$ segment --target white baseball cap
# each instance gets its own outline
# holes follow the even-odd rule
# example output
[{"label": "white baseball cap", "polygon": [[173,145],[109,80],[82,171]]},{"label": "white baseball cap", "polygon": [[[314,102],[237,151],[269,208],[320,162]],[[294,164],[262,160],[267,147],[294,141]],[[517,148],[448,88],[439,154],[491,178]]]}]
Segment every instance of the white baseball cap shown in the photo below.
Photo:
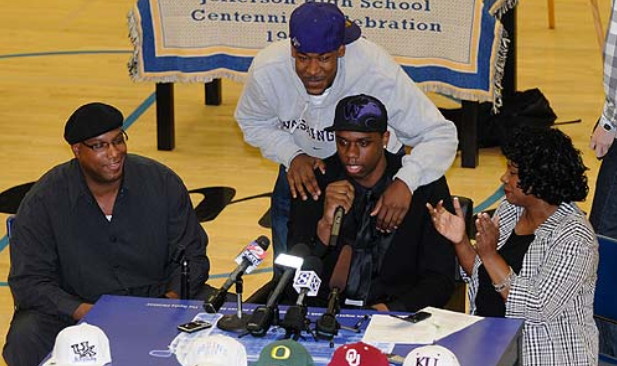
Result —
[{"label": "white baseball cap", "polygon": [[228,336],[217,334],[203,337],[195,337],[188,342],[183,350],[176,350],[176,357],[179,363],[184,366],[248,366],[246,350],[244,346],[237,340]]},{"label": "white baseball cap", "polygon": [[433,365],[433,364],[441,366],[461,366],[455,354],[448,349],[440,345],[429,345],[425,346],[419,347],[410,352],[406,357],[402,366],[412,366],[428,364]]},{"label": "white baseball cap", "polygon": [[111,362],[111,358],[109,342],[108,338],[101,328],[84,322],[77,325],[67,327],[58,333],[52,353],[51,358],[42,365],[44,366],[102,366]]}]

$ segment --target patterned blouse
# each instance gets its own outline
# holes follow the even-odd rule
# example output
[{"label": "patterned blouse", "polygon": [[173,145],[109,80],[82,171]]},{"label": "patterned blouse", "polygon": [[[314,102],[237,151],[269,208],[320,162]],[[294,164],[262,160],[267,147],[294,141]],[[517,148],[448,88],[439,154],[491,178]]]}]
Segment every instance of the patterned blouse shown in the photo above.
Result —
[{"label": "patterned blouse", "polygon": [[[530,245],[519,274],[514,277],[506,303],[506,317],[525,319],[523,334],[522,365],[598,365],[598,332],[593,319],[593,304],[598,262],[598,243],[594,232],[582,211],[573,203],[562,203],[558,208],[535,232],[536,237]],[[511,204],[503,200],[495,213],[499,218],[499,237],[497,247],[503,246],[520,218],[523,211],[522,207]],[[475,298],[478,287],[478,268],[481,262],[477,255],[471,278],[462,273],[468,284],[468,293],[471,305],[471,313],[475,314]]]}]

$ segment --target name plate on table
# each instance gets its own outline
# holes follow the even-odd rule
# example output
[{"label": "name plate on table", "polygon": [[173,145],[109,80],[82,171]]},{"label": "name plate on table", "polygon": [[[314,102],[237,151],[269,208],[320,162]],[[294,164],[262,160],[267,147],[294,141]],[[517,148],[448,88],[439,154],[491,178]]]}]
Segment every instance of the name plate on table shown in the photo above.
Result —
[{"label": "name plate on table", "polygon": [[[503,28],[496,15],[515,5],[516,0],[333,0],[348,18],[360,26],[363,36],[386,48],[423,90],[439,92],[456,98],[477,101],[496,101],[499,97],[499,88],[507,47]],[[252,59],[258,51],[273,42],[287,39],[289,18],[293,10],[304,1],[298,0],[139,0],[129,15],[130,32],[134,47],[134,55],[129,66],[132,79],[139,81],[166,82],[207,82],[224,77],[243,82]]]}]

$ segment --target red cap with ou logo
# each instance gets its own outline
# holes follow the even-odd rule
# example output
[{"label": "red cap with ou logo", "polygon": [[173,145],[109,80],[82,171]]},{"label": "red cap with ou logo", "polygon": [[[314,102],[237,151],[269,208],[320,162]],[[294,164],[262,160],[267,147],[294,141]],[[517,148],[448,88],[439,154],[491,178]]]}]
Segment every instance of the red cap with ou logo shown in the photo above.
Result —
[{"label": "red cap with ou logo", "polygon": [[362,342],[350,344],[341,346],[334,352],[333,357],[328,366],[389,366],[389,363],[385,354],[375,347]]}]

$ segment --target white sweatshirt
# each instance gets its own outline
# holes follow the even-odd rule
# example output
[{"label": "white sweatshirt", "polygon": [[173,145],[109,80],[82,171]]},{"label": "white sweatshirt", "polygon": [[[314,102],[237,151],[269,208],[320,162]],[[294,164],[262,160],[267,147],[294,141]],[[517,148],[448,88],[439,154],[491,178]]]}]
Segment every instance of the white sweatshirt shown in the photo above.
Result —
[{"label": "white sweatshirt", "polygon": [[345,56],[339,58],[336,77],[326,96],[318,104],[315,98],[310,97],[295,71],[290,42],[285,40],[274,43],[259,52],[252,62],[246,83],[235,112],[235,117],[244,134],[245,142],[259,148],[265,157],[288,167],[294,157],[301,153],[320,158],[325,158],[334,154],[336,149],[334,132],[325,132],[324,128],[332,126],[337,102],[346,96],[365,94],[378,98],[387,109],[391,134],[388,150],[392,152],[399,151],[402,143],[413,148],[410,154],[403,157],[403,166],[395,177],[404,181],[413,192],[417,187],[434,181],[441,177],[454,161],[458,142],[455,125],[444,118],[436,107],[423,93],[385,50],[363,37],[346,46]]}]

